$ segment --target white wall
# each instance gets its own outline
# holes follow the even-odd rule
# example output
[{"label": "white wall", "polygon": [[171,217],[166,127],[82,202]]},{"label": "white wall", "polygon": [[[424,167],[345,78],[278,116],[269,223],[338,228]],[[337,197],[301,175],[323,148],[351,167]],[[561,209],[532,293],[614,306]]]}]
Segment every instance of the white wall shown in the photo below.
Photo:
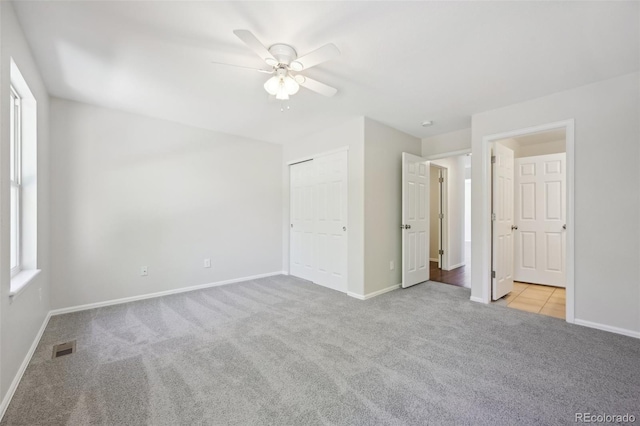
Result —
[{"label": "white wall", "polygon": [[535,144],[519,145],[515,158],[553,154],[566,152],[566,142],[565,138],[560,140],[552,141]]},{"label": "white wall", "polygon": [[22,293],[12,299],[9,297],[10,285],[9,231],[10,220],[2,220],[0,228],[0,309],[0,398],[6,403],[7,392],[41,327],[49,309],[50,277],[49,170],[49,100],[48,95],[10,2],[0,2],[0,100],[0,177],[0,210],[2,219],[9,218],[10,205],[9,190],[9,110],[10,60],[13,58],[35,98],[37,103],[37,146],[38,154],[37,175],[38,179],[37,192],[37,266],[41,271]]},{"label": "white wall", "polygon": [[500,143],[512,149],[514,153],[514,158],[520,158],[534,156],[553,154],[566,152],[566,139],[530,144],[523,144],[519,142],[517,138],[510,138],[497,141]]},{"label": "white wall", "polygon": [[281,186],[283,195],[281,207],[282,213],[281,229],[282,239],[282,270],[289,271],[289,169],[288,162],[305,158],[343,147],[348,147],[348,228],[348,291],[358,295],[364,295],[364,170],[364,117],[356,117],[339,125],[305,137],[298,140],[284,145],[281,167]]},{"label": "white wall", "polygon": [[[365,295],[402,283],[402,231],[400,227],[402,220],[402,152],[407,152],[419,156],[421,152],[421,141],[417,138],[365,117],[364,141],[365,191]],[[394,270],[390,270],[390,260],[396,264]]]},{"label": "white wall", "polygon": [[[59,308],[140,295],[249,276],[281,271],[281,233],[282,212],[281,167],[282,149],[280,145],[246,139],[141,116],[59,99],[51,99],[52,188],[52,217],[54,250],[53,257],[52,307]],[[148,266],[149,276],[140,277],[140,266]],[[211,258],[212,268],[203,268],[204,258]]]},{"label": "white wall", "polygon": [[422,156],[427,157],[440,154],[456,152],[459,151],[470,150],[471,146],[471,128],[442,134],[422,139]]},{"label": "white wall", "polygon": [[464,207],[465,185],[465,155],[460,155],[432,161],[432,164],[438,165],[447,168],[447,177],[445,182],[447,194],[446,206],[447,210],[446,214],[448,220],[446,234],[447,243],[445,247],[444,263],[447,270],[453,269],[464,264],[465,255],[464,234]]},{"label": "white wall", "polygon": [[472,197],[472,297],[485,298],[482,286],[483,266],[488,260],[486,243],[489,238],[489,211],[484,209],[484,200],[489,198],[489,189],[482,186],[482,181],[489,178],[489,166],[480,154],[483,137],[490,135],[568,119],[575,119],[575,224],[567,224],[575,228],[575,318],[608,327],[614,327],[636,333],[640,331],[640,211],[640,174],[638,164],[640,157],[639,129],[640,121],[639,73],[633,73],[525,102],[474,115],[472,121],[473,134]]}]

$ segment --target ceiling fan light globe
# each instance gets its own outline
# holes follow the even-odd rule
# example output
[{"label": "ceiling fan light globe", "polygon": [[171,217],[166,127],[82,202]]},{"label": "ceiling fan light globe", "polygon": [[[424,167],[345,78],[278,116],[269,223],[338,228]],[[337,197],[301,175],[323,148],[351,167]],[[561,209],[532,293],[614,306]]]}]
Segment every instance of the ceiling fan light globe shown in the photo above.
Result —
[{"label": "ceiling fan light globe", "polygon": [[302,63],[297,61],[293,61],[289,66],[293,71],[302,71],[304,67]]},{"label": "ceiling fan light globe", "polygon": [[280,80],[278,77],[274,76],[270,78],[265,82],[264,87],[267,92],[272,95],[276,95],[278,92],[280,85]]},{"label": "ceiling fan light globe", "polygon": [[288,100],[289,98],[289,97],[288,93],[284,90],[279,90],[277,94],[276,95],[276,99],[281,100]]},{"label": "ceiling fan light globe", "polygon": [[300,86],[299,85],[294,79],[288,76],[284,79],[284,85],[286,92],[290,95],[292,95],[298,92]]},{"label": "ceiling fan light globe", "polygon": [[278,61],[276,59],[272,58],[266,58],[265,61],[267,65],[272,66],[274,67],[278,65]]}]

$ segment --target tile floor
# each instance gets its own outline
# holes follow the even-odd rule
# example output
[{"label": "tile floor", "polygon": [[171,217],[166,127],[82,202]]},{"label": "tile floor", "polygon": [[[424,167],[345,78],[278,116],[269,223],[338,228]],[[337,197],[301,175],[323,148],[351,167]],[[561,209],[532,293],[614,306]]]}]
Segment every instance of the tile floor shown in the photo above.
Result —
[{"label": "tile floor", "polygon": [[537,313],[563,319],[565,318],[566,293],[564,288],[555,287],[517,282],[514,282],[514,287],[513,291],[494,303],[505,305],[508,307],[530,312]]}]

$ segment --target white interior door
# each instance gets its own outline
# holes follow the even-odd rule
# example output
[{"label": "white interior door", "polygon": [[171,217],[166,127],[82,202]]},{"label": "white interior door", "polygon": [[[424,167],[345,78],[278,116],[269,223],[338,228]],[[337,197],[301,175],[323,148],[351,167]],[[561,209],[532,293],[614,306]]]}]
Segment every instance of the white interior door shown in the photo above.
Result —
[{"label": "white interior door", "polygon": [[317,157],[312,160],[295,164],[290,166],[290,274],[339,291],[347,292],[347,177],[348,171],[347,150],[336,153]]},{"label": "white interior door", "polygon": [[514,154],[512,150],[499,143],[494,143],[494,148],[492,162],[493,175],[492,186],[492,294],[492,300],[497,300],[513,290],[513,273],[514,263],[513,259],[514,247],[513,231],[514,221]]},{"label": "white interior door", "polygon": [[316,170],[316,230],[315,234],[317,261],[316,283],[343,292],[347,292],[347,155],[346,151],[336,153],[315,158]]},{"label": "white interior door", "polygon": [[314,241],[315,225],[314,215],[315,187],[315,162],[311,160],[290,166],[290,274],[313,282],[316,278],[316,270]]},{"label": "white interior door", "polygon": [[402,242],[403,246],[402,259],[402,287],[405,288],[429,280],[429,181],[430,173],[429,162],[422,158],[408,153],[402,153]]},{"label": "white interior door", "polygon": [[519,281],[565,287],[566,280],[565,265],[566,236],[564,231],[566,222],[566,153],[521,158],[515,159],[515,214],[517,229],[515,235],[515,263],[514,278]]}]

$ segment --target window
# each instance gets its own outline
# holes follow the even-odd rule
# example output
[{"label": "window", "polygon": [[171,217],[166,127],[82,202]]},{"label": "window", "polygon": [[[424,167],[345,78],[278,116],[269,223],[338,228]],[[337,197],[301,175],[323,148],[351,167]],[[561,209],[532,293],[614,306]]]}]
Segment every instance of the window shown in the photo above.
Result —
[{"label": "window", "polygon": [[21,222],[22,211],[21,204],[21,195],[22,191],[21,184],[21,116],[21,99],[14,87],[11,85],[10,132],[10,194],[11,201],[10,206],[10,230],[11,276],[14,276],[22,270],[21,253],[21,235],[22,237]]},{"label": "window", "polygon": [[33,279],[40,271],[37,264],[37,174],[38,169],[37,158],[37,147],[38,143],[37,128],[37,102],[25,80],[12,59],[10,77],[10,120],[9,167],[3,172],[10,182],[10,258],[11,283],[9,296],[13,297],[18,295]]}]

